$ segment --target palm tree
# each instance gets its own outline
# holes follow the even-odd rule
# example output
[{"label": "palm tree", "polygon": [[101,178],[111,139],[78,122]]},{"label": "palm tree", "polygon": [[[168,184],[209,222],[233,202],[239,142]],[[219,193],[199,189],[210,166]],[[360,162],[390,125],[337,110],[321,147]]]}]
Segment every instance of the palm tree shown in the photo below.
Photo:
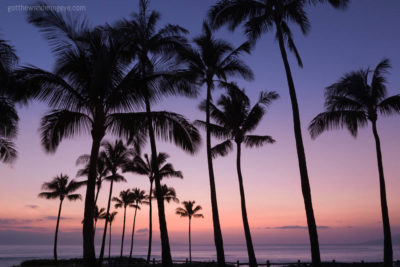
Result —
[{"label": "palm tree", "polygon": [[169,112],[136,112],[143,103],[143,98],[138,94],[137,72],[129,70],[131,63],[127,58],[128,43],[117,31],[109,32],[102,27],[92,29],[88,27],[86,21],[71,17],[67,18],[57,12],[47,8],[43,8],[44,12],[38,12],[32,11],[28,13],[29,21],[40,28],[48,39],[56,57],[56,68],[54,73],[31,67],[22,68],[18,74],[19,80],[34,98],[47,102],[54,109],[43,117],[40,128],[43,145],[48,152],[54,152],[63,138],[71,138],[83,133],[90,133],[92,137],[92,145],[89,163],[88,181],[86,191],[83,231],[83,245],[85,266],[96,266],[94,246],[93,225],[97,164],[97,160],[102,140],[107,133],[128,138],[144,139],[147,134],[147,125],[151,124],[158,137],[173,142],[187,150],[193,150],[197,131],[192,128],[185,118],[177,114]]},{"label": "palm tree", "polygon": [[104,230],[102,240],[102,242],[99,259],[99,264],[101,265],[104,255],[105,243],[106,239],[108,214],[109,214],[112,197],[112,193],[113,187],[114,182],[119,182],[126,181],[124,177],[118,173],[118,170],[124,166],[129,160],[131,155],[132,155],[132,151],[127,148],[124,143],[120,140],[116,140],[113,144],[106,141],[102,143],[103,150],[100,157],[105,159],[105,164],[111,175],[105,178],[105,180],[110,181],[110,188],[107,207],[106,213]]},{"label": "palm tree", "polygon": [[[137,82],[145,107],[147,115],[147,128],[150,141],[152,162],[156,162],[157,154],[158,156],[155,139],[156,135],[164,139],[175,140],[176,143],[180,143],[182,148],[191,153],[195,151],[199,143],[200,139],[197,129],[185,122],[186,132],[171,132],[168,134],[161,134],[154,129],[154,118],[151,114],[151,105],[162,97],[167,95],[182,94],[190,96],[194,94],[193,88],[194,86],[190,81],[190,76],[185,75],[185,73],[175,68],[176,63],[173,56],[175,55],[177,50],[187,45],[186,40],[183,36],[188,31],[177,25],[169,24],[157,30],[157,24],[160,19],[160,14],[155,11],[148,12],[149,0],[141,0],[139,3],[139,12],[133,14],[133,18],[130,22],[125,20],[117,23],[116,28],[124,34],[136,52],[132,54],[132,60],[135,64],[132,71],[138,74],[138,78]],[[157,200],[162,250],[162,263],[167,266],[172,266],[172,259],[171,255],[166,221],[165,216],[164,203],[161,198],[156,194]],[[161,186],[157,177],[155,181],[156,192],[160,190]]]},{"label": "palm tree", "polygon": [[[196,49],[189,47],[185,49],[181,50],[180,56],[188,65],[189,73],[196,78],[196,83],[202,85],[206,85],[207,94],[206,99],[206,124],[210,124],[210,105],[212,101],[212,92],[215,87],[215,79],[221,80],[225,81],[228,77],[240,76],[247,80],[253,79],[253,74],[251,70],[240,58],[242,53],[250,53],[250,45],[246,42],[236,48],[224,40],[215,38],[208,24],[204,21],[201,35],[194,39]],[[211,201],[213,218],[214,238],[217,253],[217,257],[219,266],[225,265],[225,260],[222,235],[220,225],[213,167],[211,152],[211,133],[209,127],[207,127],[206,139],[207,157],[210,185]]]},{"label": "palm tree", "polygon": [[132,204],[134,200],[133,199],[132,193],[129,188],[120,192],[120,198],[116,197],[114,197],[113,196],[112,201],[116,202],[115,207],[116,209],[121,208],[125,209],[124,210],[123,228],[122,235],[121,248],[120,257],[122,257],[123,251],[124,238],[125,232],[126,212],[126,208]]},{"label": "palm tree", "polygon": [[105,212],[105,208],[100,208],[100,210],[96,204],[95,208],[94,217],[94,233],[96,232],[96,228],[97,222],[100,217],[104,216]]},{"label": "palm tree", "polygon": [[113,212],[109,214],[110,215],[104,214],[104,216],[100,218],[102,219],[106,219],[104,220],[108,221],[110,227],[109,228],[109,244],[108,257],[110,261],[111,249],[111,239],[112,235],[111,234],[112,222],[114,221],[115,217],[116,216],[118,212],[114,211]]},{"label": "palm tree", "polygon": [[198,212],[203,209],[200,205],[195,206],[195,201],[183,201],[182,204],[183,204],[183,208],[179,206],[176,210],[176,214],[181,216],[182,217],[188,217],[189,221],[189,256],[190,262],[192,262],[191,249],[191,221],[192,217],[195,218],[204,218],[203,214],[199,214]]},{"label": "palm tree", "polygon": [[50,182],[47,182],[42,185],[42,189],[47,191],[39,193],[39,197],[47,199],[59,199],[60,201],[58,213],[55,233],[54,244],[54,258],[57,262],[57,243],[58,235],[59,223],[61,212],[62,204],[65,198],[71,201],[81,200],[82,198],[80,194],[73,194],[82,184],[73,180],[69,181],[69,176],[61,174],[52,179]]},{"label": "palm tree", "polygon": [[11,91],[10,85],[12,77],[12,74],[14,67],[18,61],[18,57],[16,56],[14,48],[5,41],[0,39],[0,162],[11,163],[17,158],[17,152],[15,146],[12,140],[17,135],[17,125],[19,118],[15,109],[15,100]]},{"label": "palm tree", "polygon": [[[374,70],[367,69],[363,69],[345,74],[339,81],[326,88],[325,111],[317,115],[310,123],[309,130],[312,138],[315,138],[323,132],[327,130],[346,127],[355,138],[359,128],[367,126],[369,120],[371,122],[373,135],[375,139],[380,187],[380,195],[383,227],[384,233],[384,266],[392,266],[393,260],[393,255],[389,215],[386,197],[386,192],[380,139],[377,129],[377,125],[378,113],[384,116],[386,116],[400,113],[400,94],[387,97],[386,79],[385,75],[390,67],[390,63],[388,59],[384,59],[378,64]],[[369,85],[369,79],[372,72],[371,82]]]},{"label": "palm tree", "polygon": [[135,228],[136,216],[138,208],[140,211],[140,205],[144,204],[148,204],[149,203],[145,200],[149,199],[144,190],[140,190],[139,188],[133,188],[131,194],[132,199],[133,201],[131,205],[129,206],[135,208],[133,223],[132,233],[131,237],[130,256],[128,257],[132,258],[133,244]]},{"label": "palm tree", "polygon": [[[133,172],[139,174],[148,176],[150,183],[150,187],[148,199],[149,205],[149,238],[148,245],[147,262],[150,262],[152,245],[152,195],[157,193],[153,189],[153,183],[155,179],[156,172],[159,180],[166,178],[172,177],[183,178],[181,171],[176,171],[171,163],[166,163],[169,155],[165,153],[159,153],[155,161],[154,162],[152,157],[151,161],[146,153],[143,158],[137,155],[132,161],[125,166],[124,171],[128,171]],[[161,191],[162,193],[162,186]]]},{"label": "palm tree", "polygon": [[179,203],[179,199],[177,197],[176,191],[173,187],[169,187],[165,184],[164,183],[161,187],[160,193],[164,201],[165,201],[168,203],[172,202]]},{"label": "palm tree", "polygon": [[317,228],[312,203],[311,192],[301,129],[300,115],[299,110],[295,87],[289,62],[287,56],[286,47],[295,54],[299,67],[304,66],[294,42],[289,24],[293,23],[299,26],[304,35],[310,30],[310,25],[305,8],[308,5],[313,5],[319,3],[328,3],[337,8],[345,8],[350,0],[298,0],[294,1],[290,0],[220,0],[210,8],[208,16],[211,22],[212,26],[216,28],[221,26],[227,24],[230,30],[234,30],[244,21],[245,33],[251,42],[255,42],[264,33],[272,31],[275,28],[280,50],[286,73],[292,109],[294,131],[300,174],[302,190],[306,213],[310,241],[313,266],[319,267],[321,264]]},{"label": "palm tree", "polygon": [[[258,102],[252,107],[250,107],[250,101],[245,92],[238,87],[233,83],[223,83],[224,87],[228,90],[228,95],[222,95],[217,104],[222,108],[222,110],[210,103],[211,116],[217,124],[210,124],[211,133],[218,138],[223,138],[224,141],[212,148],[212,156],[218,155],[225,156],[233,149],[232,142],[235,142],[237,150],[237,169],[241,201],[242,217],[250,266],[257,266],[257,261],[255,256],[247,214],[244,189],[241,168],[241,146],[243,142],[248,147],[259,147],[265,144],[276,142],[273,138],[267,135],[260,136],[258,135],[249,135],[249,133],[256,129],[266,111],[263,106],[267,107],[273,100],[277,99],[279,95],[275,92],[261,92]],[[206,127],[206,123],[202,121],[197,121],[198,124],[204,128]],[[204,104],[200,106],[204,112]]]},{"label": "palm tree", "polygon": [[[100,190],[102,186],[102,183],[108,175],[109,174],[109,170],[106,165],[105,163],[105,159],[101,155],[100,156],[97,161],[96,168],[97,169],[96,184],[95,204],[96,206]],[[79,170],[78,171],[76,175],[78,177],[87,177],[89,172],[89,167],[90,155],[86,154],[79,156],[77,160],[76,161],[76,165],[85,164],[85,167]]]}]

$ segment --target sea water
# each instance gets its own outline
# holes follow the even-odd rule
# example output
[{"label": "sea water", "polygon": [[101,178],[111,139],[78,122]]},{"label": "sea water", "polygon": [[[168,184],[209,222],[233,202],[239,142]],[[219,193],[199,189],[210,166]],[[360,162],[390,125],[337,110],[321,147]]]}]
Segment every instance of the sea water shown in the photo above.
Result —
[{"label": "sea water", "polygon": [[[323,261],[331,261],[333,260],[346,262],[375,261],[383,261],[383,247],[375,245],[321,245],[321,256]],[[308,245],[265,245],[255,244],[255,251],[258,262],[265,263],[267,259],[273,262],[283,262],[310,261],[310,249]],[[17,265],[26,260],[34,259],[53,258],[53,246],[49,245],[0,245],[0,267],[7,267]],[[195,261],[209,261],[216,260],[216,255],[215,248],[212,244],[208,245],[200,245],[194,244],[192,247],[192,259]],[[235,262],[238,260],[241,262],[248,262],[247,257],[247,251],[245,245],[239,245],[225,244],[225,254],[227,262]],[[73,258],[82,257],[82,245],[66,245],[58,244],[58,258]],[[171,252],[174,260],[185,260],[188,256],[188,246],[185,244],[171,244]],[[134,245],[133,256],[145,258],[147,254],[147,245]],[[151,258],[160,259],[161,255],[161,247],[154,244]],[[120,250],[120,245],[116,243],[112,245],[111,256],[119,256]],[[395,260],[400,259],[400,246],[393,246]],[[127,245],[124,250],[124,255],[129,256],[129,248]],[[105,253],[105,257],[108,257],[108,246],[106,246]],[[96,252],[98,256],[100,248],[96,246]]]}]

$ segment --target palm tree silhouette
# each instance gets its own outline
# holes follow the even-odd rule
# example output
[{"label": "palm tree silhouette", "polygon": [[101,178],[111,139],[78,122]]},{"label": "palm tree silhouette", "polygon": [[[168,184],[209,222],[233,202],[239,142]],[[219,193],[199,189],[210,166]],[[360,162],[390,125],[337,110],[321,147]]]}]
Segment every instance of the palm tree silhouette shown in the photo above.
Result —
[{"label": "palm tree silhouette", "polygon": [[96,204],[95,208],[94,217],[94,234],[96,231],[96,227],[98,219],[106,214],[105,212],[105,208],[100,208],[100,210]]},{"label": "palm tree silhouette", "polygon": [[113,196],[112,201],[116,202],[115,207],[116,209],[121,208],[125,209],[124,210],[123,229],[122,233],[121,248],[120,257],[122,257],[123,251],[124,238],[125,232],[126,212],[126,208],[132,204],[133,202],[133,198],[130,189],[128,189],[120,192],[120,198],[116,197],[114,197]]},{"label": "palm tree silhouette", "polygon": [[[185,72],[176,69],[177,62],[175,62],[174,57],[177,49],[186,46],[186,39],[181,35],[188,32],[178,25],[169,24],[157,30],[157,24],[160,19],[160,14],[155,11],[148,12],[149,0],[141,0],[139,3],[139,12],[133,14],[133,19],[130,21],[122,21],[117,24],[116,28],[123,32],[136,52],[132,56],[132,61],[135,65],[131,72],[137,73],[137,84],[140,89],[140,93],[144,102],[147,115],[147,128],[150,141],[152,162],[155,162],[158,154],[156,146],[155,137],[158,136],[163,139],[172,140],[179,146],[191,153],[195,151],[200,140],[200,137],[196,129],[182,119],[177,118],[176,122],[181,123],[186,129],[186,131],[165,132],[161,134],[154,129],[154,116],[151,116],[151,105],[163,96],[168,95],[182,94],[191,96],[196,93],[192,90],[194,86],[190,81],[190,76],[185,75]],[[164,203],[160,197],[157,198],[158,211],[162,250],[162,263],[167,266],[172,266],[172,261],[164,208]],[[159,179],[155,179],[155,183],[156,191],[160,189]]]},{"label": "palm tree silhouette", "polygon": [[144,159],[139,156],[134,157],[134,159],[125,166],[124,171],[128,171],[133,172],[139,174],[148,176],[150,183],[150,187],[148,199],[149,199],[149,238],[148,245],[147,262],[150,262],[152,246],[152,195],[157,193],[153,189],[153,183],[155,179],[155,174],[158,173],[157,177],[161,180],[164,178],[175,177],[179,178],[183,178],[181,171],[176,171],[171,163],[166,163],[169,155],[165,153],[159,153],[155,161],[153,159],[149,159],[148,155],[144,153]]},{"label": "palm tree silhouette", "polygon": [[124,177],[118,173],[118,170],[124,166],[129,160],[131,155],[132,155],[132,151],[127,148],[124,143],[120,140],[116,140],[113,144],[106,141],[102,143],[103,150],[101,152],[101,157],[105,159],[105,164],[112,174],[104,179],[110,182],[110,188],[107,207],[106,213],[104,230],[102,239],[102,243],[99,258],[99,264],[101,264],[104,256],[105,240],[106,239],[108,214],[109,214],[112,197],[112,193],[113,187],[114,182],[119,182],[126,181]]},{"label": "palm tree silhouette", "polygon": [[144,204],[148,204],[148,202],[146,201],[148,198],[145,191],[138,188],[133,188],[131,194],[132,199],[133,201],[131,205],[129,206],[135,208],[133,223],[132,233],[131,236],[130,255],[129,257],[132,258],[133,247],[133,243],[135,230],[136,216],[138,208],[140,211],[140,205]]},{"label": "palm tree silhouette", "polygon": [[109,228],[109,244],[108,257],[110,262],[111,242],[111,236],[112,238],[111,232],[112,224],[118,212],[114,211],[113,212],[109,214],[110,215],[104,214],[104,216],[100,218],[102,219],[106,219],[104,220],[108,221],[110,227]]},{"label": "palm tree silhouette", "polygon": [[[90,133],[92,137],[92,146],[90,155],[88,181],[86,192],[83,231],[84,241],[83,243],[85,266],[96,266],[94,246],[93,226],[94,206],[96,179],[96,166],[101,142],[105,134],[109,134],[142,140],[147,136],[148,124],[152,126],[157,135],[165,140],[173,142],[189,151],[193,151],[197,142],[200,138],[194,127],[189,124],[186,119],[177,114],[169,112],[135,112],[143,105],[143,95],[139,94],[141,84],[137,82],[137,67],[130,71],[131,63],[127,58],[127,50],[131,49],[124,36],[117,31],[109,31],[107,27],[89,28],[86,22],[73,17],[68,18],[48,8],[43,8],[44,12],[28,12],[29,21],[40,28],[48,39],[56,56],[57,66],[53,74],[35,67],[24,67],[18,72],[19,80],[29,92],[32,97],[46,102],[54,109],[43,117],[40,128],[43,145],[48,152],[54,152],[63,138],[70,138],[82,133]],[[167,85],[175,84],[171,79]],[[167,86],[156,87],[164,90]]]},{"label": "palm tree silhouette", "polygon": [[[100,154],[97,161],[96,168],[97,169],[96,184],[95,204],[96,206],[100,190],[102,186],[102,184],[105,179],[109,174],[109,170],[106,165],[104,157],[101,157],[101,154]],[[76,165],[77,165],[85,164],[85,168],[79,169],[76,175],[78,177],[87,177],[89,173],[89,167],[90,155],[86,154],[79,156],[77,160],[76,161]]]},{"label": "palm tree silhouette", "polygon": [[203,214],[199,214],[198,212],[203,209],[200,205],[194,206],[195,205],[195,201],[183,201],[182,204],[183,204],[183,208],[179,207],[176,209],[176,214],[180,215],[182,217],[188,217],[189,221],[189,256],[190,262],[192,262],[191,247],[191,221],[192,217],[195,218],[204,218]]},{"label": "palm tree silhouette", "polygon": [[299,66],[302,67],[303,65],[300,55],[295,45],[290,27],[290,22],[299,26],[303,34],[307,34],[311,26],[304,8],[308,5],[314,5],[320,3],[328,3],[337,8],[345,8],[350,0],[264,0],[220,0],[210,8],[208,15],[212,26],[216,28],[226,24],[230,30],[234,30],[244,21],[245,33],[251,42],[255,42],[264,33],[272,31],[275,28],[280,50],[286,73],[292,109],[294,131],[300,174],[302,190],[306,213],[310,241],[313,266],[319,267],[321,264],[317,228],[312,203],[311,192],[302,135],[299,109],[298,104],[295,87],[289,62],[287,56],[286,47],[295,54]]},{"label": "palm tree silhouette", "polygon": [[177,197],[176,191],[173,187],[169,187],[165,184],[164,183],[161,187],[160,193],[164,201],[165,201],[168,203],[172,202],[179,203],[179,199]]},{"label": "palm tree silhouette", "polygon": [[73,180],[69,181],[69,176],[61,174],[52,179],[50,182],[47,182],[42,185],[42,189],[48,191],[42,192],[37,196],[42,198],[49,199],[59,199],[60,201],[58,213],[55,233],[54,244],[54,248],[53,252],[54,254],[54,258],[57,262],[57,243],[58,235],[59,223],[61,212],[62,204],[65,198],[71,201],[81,200],[82,198],[80,194],[72,194],[83,184]]},{"label": "palm tree silhouette", "polygon": [[13,47],[9,45],[6,41],[0,39],[0,162],[11,163],[17,158],[17,152],[15,146],[12,140],[17,135],[17,125],[19,118],[15,109],[15,100],[10,85],[13,74],[12,74],[15,66],[18,61],[18,58]]},{"label": "palm tree silhouette", "polygon": [[[273,100],[277,99],[279,95],[275,92],[261,92],[257,103],[251,108],[250,101],[244,91],[239,88],[235,83],[224,83],[223,85],[228,91],[228,95],[222,95],[217,104],[222,110],[210,103],[211,116],[217,124],[210,124],[211,133],[217,137],[225,139],[223,142],[217,145],[212,148],[212,155],[215,156],[219,155],[224,156],[228,154],[233,148],[232,141],[235,142],[237,150],[237,169],[241,201],[242,216],[250,266],[257,266],[257,261],[255,256],[247,214],[244,189],[241,168],[241,146],[243,142],[248,147],[259,147],[265,144],[276,142],[273,138],[267,135],[260,136],[258,135],[249,135],[249,133],[256,129],[262,118],[265,113],[265,107],[269,106]],[[204,128],[206,127],[206,123],[202,121],[197,121],[197,124]],[[205,107],[204,103],[199,107],[204,111]]]},{"label": "palm tree silhouette", "polygon": [[[225,80],[229,77],[240,76],[247,80],[253,79],[253,74],[251,70],[240,58],[241,54],[246,53],[250,53],[250,45],[246,42],[236,48],[224,40],[215,38],[208,24],[204,21],[201,35],[195,38],[194,41],[196,48],[189,47],[180,51],[180,56],[184,62],[188,65],[188,73],[197,78],[195,82],[201,85],[206,85],[207,94],[206,101],[206,123],[209,124],[210,120],[210,105],[212,101],[212,92],[215,87],[215,79],[221,80]],[[215,180],[211,152],[211,135],[209,127],[207,127],[206,136],[207,159],[210,183],[210,189],[213,219],[214,239],[217,253],[217,257],[219,266],[225,265],[225,260],[223,242],[219,218],[218,208],[215,184]]]},{"label": "palm tree silhouette", "polygon": [[[387,97],[386,79],[385,75],[390,67],[390,63],[388,59],[384,59],[378,64],[374,70],[364,69],[347,73],[337,82],[326,88],[325,112],[319,114],[310,122],[309,129],[312,138],[315,138],[323,132],[327,130],[346,127],[355,138],[359,128],[367,126],[369,120],[371,122],[373,135],[375,139],[380,187],[380,195],[383,227],[384,233],[384,266],[392,266],[393,262],[393,255],[389,215],[386,197],[386,192],[380,139],[377,129],[377,125],[378,113],[383,116],[387,116],[400,113],[400,94]],[[369,79],[372,72],[371,82],[369,85]]]}]

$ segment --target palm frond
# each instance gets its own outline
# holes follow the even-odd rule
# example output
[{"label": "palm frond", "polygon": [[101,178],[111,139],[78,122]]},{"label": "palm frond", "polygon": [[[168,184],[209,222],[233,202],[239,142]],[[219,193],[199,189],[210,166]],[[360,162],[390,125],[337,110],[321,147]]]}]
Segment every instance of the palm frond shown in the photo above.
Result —
[{"label": "palm frond", "polygon": [[41,139],[42,144],[47,152],[53,153],[57,148],[60,142],[65,138],[71,138],[77,134],[85,133],[89,132],[91,123],[90,119],[86,115],[82,113],[74,112],[67,110],[53,110],[48,113],[42,118],[40,127]]},{"label": "palm frond", "polygon": [[17,157],[17,151],[15,147],[15,144],[10,140],[3,138],[0,137],[0,161],[6,163],[12,163]]},{"label": "palm frond", "polygon": [[243,141],[246,146],[251,148],[254,147],[260,147],[266,144],[271,144],[275,143],[275,140],[270,136],[264,135],[266,136],[250,135],[246,135]]},{"label": "palm frond", "polygon": [[212,157],[215,158],[218,156],[226,156],[233,148],[231,140],[227,140],[223,142],[213,147],[212,146],[211,153]]},{"label": "palm frond", "polygon": [[81,200],[82,200],[82,196],[79,194],[69,194],[71,195],[67,195],[68,200],[72,201]]},{"label": "palm frond", "polygon": [[382,114],[386,116],[392,115],[393,114],[400,113],[400,94],[398,94],[389,97],[381,101],[378,105],[378,111]]},{"label": "palm frond", "polygon": [[321,113],[316,116],[311,122],[308,128],[312,138],[314,139],[318,136],[323,132],[327,130],[333,129],[342,128],[346,127],[350,132],[353,136],[357,136],[358,129],[367,125],[368,120],[365,112],[360,111],[346,110],[340,110],[338,111],[330,111]]}]

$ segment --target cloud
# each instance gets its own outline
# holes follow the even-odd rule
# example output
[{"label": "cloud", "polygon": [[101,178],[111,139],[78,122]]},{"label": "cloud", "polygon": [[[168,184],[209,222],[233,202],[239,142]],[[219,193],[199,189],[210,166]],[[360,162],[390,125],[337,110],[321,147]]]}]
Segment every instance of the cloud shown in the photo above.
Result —
[{"label": "cloud", "polygon": [[40,206],[36,205],[28,204],[24,206],[27,208],[34,209],[36,209]]},{"label": "cloud", "polygon": [[143,234],[148,232],[148,228],[143,228],[139,229],[135,232],[138,233],[142,233]]},{"label": "cloud", "polygon": [[[291,230],[304,229],[308,229],[308,227],[307,226],[293,225],[288,225],[284,226],[270,227],[265,227],[265,229],[272,229],[287,230]],[[331,229],[331,227],[330,226],[326,226],[322,225],[317,227],[320,229]]]}]

